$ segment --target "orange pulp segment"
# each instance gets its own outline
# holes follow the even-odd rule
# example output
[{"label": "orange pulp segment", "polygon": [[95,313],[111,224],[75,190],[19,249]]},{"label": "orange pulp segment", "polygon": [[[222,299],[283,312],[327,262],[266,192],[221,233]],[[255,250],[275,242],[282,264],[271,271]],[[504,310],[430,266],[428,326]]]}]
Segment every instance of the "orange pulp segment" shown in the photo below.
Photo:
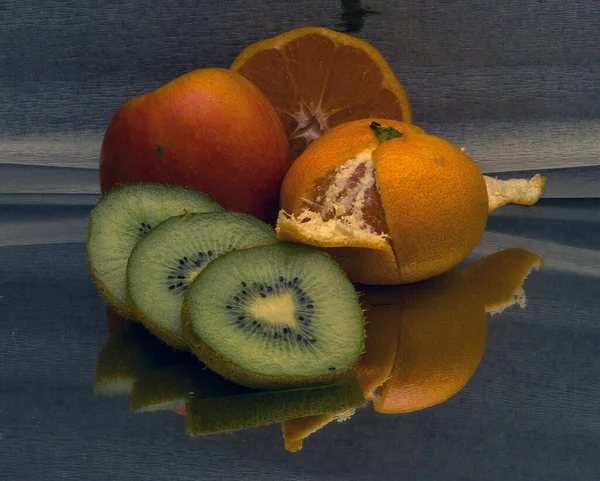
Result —
[{"label": "orange pulp segment", "polygon": [[248,78],[266,94],[280,116],[288,135],[293,158],[297,157],[310,143],[330,128],[351,120],[376,117],[401,120],[408,123],[412,121],[410,104],[404,88],[382,55],[370,44],[355,37],[324,28],[307,27],[293,30],[272,38],[260,41],[247,47],[233,62],[231,69]]}]

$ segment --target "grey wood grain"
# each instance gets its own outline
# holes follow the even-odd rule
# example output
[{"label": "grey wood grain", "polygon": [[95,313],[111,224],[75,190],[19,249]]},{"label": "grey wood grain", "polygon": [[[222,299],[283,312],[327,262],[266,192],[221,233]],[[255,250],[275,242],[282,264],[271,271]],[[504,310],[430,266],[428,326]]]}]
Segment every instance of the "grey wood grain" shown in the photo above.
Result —
[{"label": "grey wood grain", "polygon": [[[464,0],[439,3],[434,0],[399,2],[368,1],[364,5],[378,14],[362,15],[358,23],[348,23],[360,2],[283,1],[279,2],[232,0],[223,3],[157,0],[150,7],[140,0],[98,4],[88,1],[47,1],[42,8],[30,1],[4,3],[0,23],[0,104],[0,163],[96,168],[101,134],[115,111],[124,100],[153,89],[183,73],[200,67],[227,67],[245,45],[299,26],[317,25],[344,30],[353,27],[352,33],[372,43],[380,50],[404,84],[413,104],[415,122],[467,148],[484,170],[496,172],[600,165],[600,54],[596,46],[600,33],[600,15],[596,0],[577,0],[566,8],[560,0],[493,1]],[[577,196],[577,189],[561,189],[561,196]],[[585,195],[598,196],[595,187]],[[46,175],[42,172],[31,172],[32,177]],[[49,191],[60,190],[61,183]]]},{"label": "grey wood grain", "polygon": [[5,194],[63,194],[67,193],[76,194],[94,194],[100,191],[98,169],[86,169],[32,166],[28,165],[0,164],[0,193]]}]

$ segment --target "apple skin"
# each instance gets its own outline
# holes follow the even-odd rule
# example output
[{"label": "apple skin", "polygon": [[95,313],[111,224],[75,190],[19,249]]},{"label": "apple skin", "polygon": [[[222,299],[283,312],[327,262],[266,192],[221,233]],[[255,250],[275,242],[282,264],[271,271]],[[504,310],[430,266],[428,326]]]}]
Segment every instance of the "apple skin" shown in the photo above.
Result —
[{"label": "apple skin", "polygon": [[275,110],[265,95],[249,81],[239,74],[225,69],[209,68],[196,70],[181,76],[156,90],[129,100],[119,108],[108,126],[103,139],[100,157],[100,186],[103,194],[120,184],[139,182],[151,182],[192,187],[208,195],[228,210],[247,213],[273,224],[277,216],[281,183],[291,163],[290,150],[284,128]]}]

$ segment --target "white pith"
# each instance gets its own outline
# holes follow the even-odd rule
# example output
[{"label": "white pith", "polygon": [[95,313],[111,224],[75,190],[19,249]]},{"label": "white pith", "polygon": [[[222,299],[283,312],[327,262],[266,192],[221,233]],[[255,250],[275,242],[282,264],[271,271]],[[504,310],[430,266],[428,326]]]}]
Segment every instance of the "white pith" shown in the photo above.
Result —
[{"label": "white pith", "polygon": [[305,139],[307,145],[321,136],[324,132],[328,130],[327,116],[323,112],[320,106],[310,109],[304,106],[304,104],[300,104],[300,109],[294,114],[292,116],[297,122],[296,130],[291,134],[290,139],[301,138]]},{"label": "white pith", "polygon": [[[374,185],[379,193],[371,151],[364,151],[335,169],[332,181],[323,197],[317,197],[314,202],[304,198],[305,206],[301,212],[295,216],[284,211],[280,211],[278,221],[278,228],[283,223],[293,223],[314,240],[324,242],[334,240],[358,241],[362,242],[377,243],[385,242],[389,236],[382,232],[374,232],[373,228],[365,222],[363,210],[366,192]],[[364,164],[365,172],[356,185],[348,188],[348,183],[354,172]],[[324,215],[333,209],[334,215],[331,219],[324,220]]]}]

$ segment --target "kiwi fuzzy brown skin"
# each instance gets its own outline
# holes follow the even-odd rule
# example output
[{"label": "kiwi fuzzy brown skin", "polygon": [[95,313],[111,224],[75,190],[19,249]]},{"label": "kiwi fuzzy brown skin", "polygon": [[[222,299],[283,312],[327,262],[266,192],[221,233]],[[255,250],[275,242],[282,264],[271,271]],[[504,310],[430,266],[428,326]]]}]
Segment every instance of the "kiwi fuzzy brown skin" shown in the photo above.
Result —
[{"label": "kiwi fuzzy brown skin", "polygon": [[116,300],[107,290],[102,282],[97,276],[92,266],[88,257],[87,261],[89,272],[96,287],[106,302],[108,307],[118,315],[129,321],[138,322],[136,318],[130,303],[124,304]]},{"label": "kiwi fuzzy brown skin", "polygon": [[184,300],[182,314],[184,335],[188,346],[194,354],[212,370],[225,378],[243,386],[256,389],[265,389],[272,390],[290,388],[299,388],[320,386],[351,378],[352,366],[346,369],[320,376],[300,377],[288,377],[261,375],[243,368],[223,357],[212,349],[196,336],[192,329],[186,297]]}]

